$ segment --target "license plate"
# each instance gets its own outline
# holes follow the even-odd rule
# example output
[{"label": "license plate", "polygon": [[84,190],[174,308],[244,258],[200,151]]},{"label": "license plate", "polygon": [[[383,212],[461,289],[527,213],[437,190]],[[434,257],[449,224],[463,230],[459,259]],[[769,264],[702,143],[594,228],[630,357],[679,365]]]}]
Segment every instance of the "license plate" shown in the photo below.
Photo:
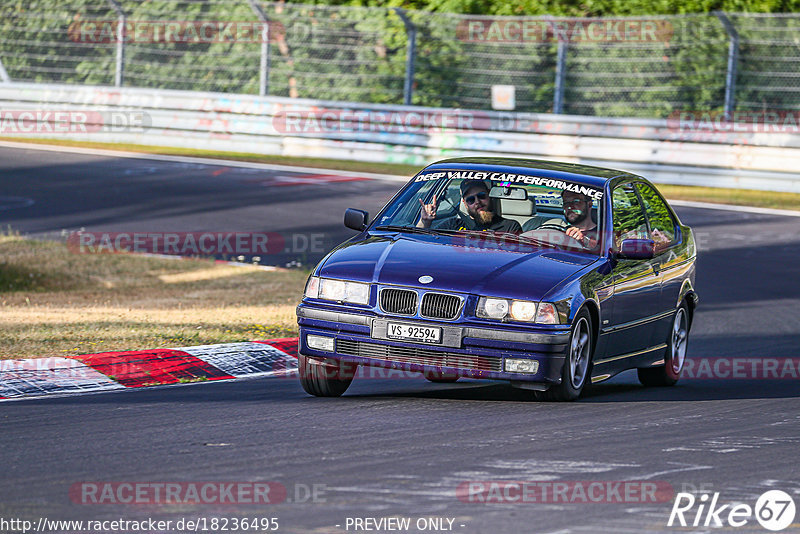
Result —
[{"label": "license plate", "polygon": [[387,327],[387,336],[391,338],[401,339],[431,343],[441,343],[441,328],[420,326],[388,322]]}]

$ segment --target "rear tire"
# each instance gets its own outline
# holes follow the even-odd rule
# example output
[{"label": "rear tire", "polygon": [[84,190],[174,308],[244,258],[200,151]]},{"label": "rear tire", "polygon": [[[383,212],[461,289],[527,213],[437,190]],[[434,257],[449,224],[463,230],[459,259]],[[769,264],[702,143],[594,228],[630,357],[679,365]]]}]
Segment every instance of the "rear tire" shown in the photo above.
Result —
[{"label": "rear tire", "polygon": [[535,398],[540,401],[572,401],[578,398],[590,376],[589,372],[591,365],[593,350],[592,322],[589,314],[584,307],[575,317],[569,340],[567,356],[564,363],[561,376],[561,384],[553,385],[545,391],[534,391]]},{"label": "rear tire", "polygon": [[340,362],[339,366],[333,366],[308,357],[302,354],[298,354],[298,368],[301,385],[306,392],[317,397],[339,397],[347,390],[353,379],[357,365]]},{"label": "rear tire", "polygon": [[665,357],[665,364],[661,366],[637,369],[638,377],[643,386],[661,387],[675,385],[679,379],[684,365],[688,344],[688,337],[690,324],[687,304],[684,300],[677,310],[668,336]]}]

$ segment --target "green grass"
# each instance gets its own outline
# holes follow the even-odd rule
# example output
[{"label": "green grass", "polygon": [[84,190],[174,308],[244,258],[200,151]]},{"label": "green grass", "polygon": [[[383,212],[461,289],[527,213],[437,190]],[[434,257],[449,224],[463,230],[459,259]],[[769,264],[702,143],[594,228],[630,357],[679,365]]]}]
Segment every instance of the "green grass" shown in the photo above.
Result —
[{"label": "green grass", "polygon": [[[27,138],[0,137],[1,140],[39,144],[95,148],[153,154],[200,157],[307,167],[342,170],[346,171],[390,174],[410,177],[419,170],[421,166],[392,163],[377,163],[335,159],[261,155],[257,154],[181,148],[157,147],[144,145]],[[734,189],[658,184],[658,188],[669,199],[683,200],[795,210],[800,210],[800,194],[754,190]]]}]

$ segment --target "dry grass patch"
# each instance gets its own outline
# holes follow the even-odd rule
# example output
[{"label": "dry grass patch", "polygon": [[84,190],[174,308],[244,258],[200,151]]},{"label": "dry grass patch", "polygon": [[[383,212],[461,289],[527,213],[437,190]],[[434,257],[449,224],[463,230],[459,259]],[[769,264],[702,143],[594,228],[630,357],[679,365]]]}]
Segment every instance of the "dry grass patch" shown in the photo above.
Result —
[{"label": "dry grass patch", "polygon": [[297,335],[294,311],[308,273],[294,270],[274,270],[218,264],[208,260],[175,260],[118,254],[86,255],[70,253],[63,244],[28,240],[12,235],[0,236],[0,359],[57,356],[107,351],[118,351],[253,340]]}]

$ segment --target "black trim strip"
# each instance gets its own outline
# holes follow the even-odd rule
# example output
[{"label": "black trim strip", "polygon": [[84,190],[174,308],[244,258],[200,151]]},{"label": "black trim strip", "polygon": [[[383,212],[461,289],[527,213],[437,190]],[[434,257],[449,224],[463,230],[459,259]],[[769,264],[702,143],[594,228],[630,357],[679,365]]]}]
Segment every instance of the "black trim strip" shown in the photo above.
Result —
[{"label": "black trim strip", "polygon": [[543,344],[564,344],[568,342],[569,334],[544,334],[517,332],[500,331],[489,329],[467,327],[463,329],[464,331],[464,337],[513,342]]},{"label": "black trim strip", "polygon": [[670,310],[670,311],[644,318],[603,329],[599,332],[604,335],[610,333],[625,329],[642,325],[651,322],[665,318],[675,313],[676,310]]},{"label": "black trim strip", "polygon": [[296,313],[298,317],[328,321],[370,326],[373,318],[369,316],[360,315],[347,313],[298,307]]},{"label": "black trim strip", "polygon": [[642,350],[634,352],[595,361],[594,364],[597,365],[607,363],[609,362],[632,357],[651,352],[658,350],[661,350],[667,347],[666,343],[665,343]]}]

